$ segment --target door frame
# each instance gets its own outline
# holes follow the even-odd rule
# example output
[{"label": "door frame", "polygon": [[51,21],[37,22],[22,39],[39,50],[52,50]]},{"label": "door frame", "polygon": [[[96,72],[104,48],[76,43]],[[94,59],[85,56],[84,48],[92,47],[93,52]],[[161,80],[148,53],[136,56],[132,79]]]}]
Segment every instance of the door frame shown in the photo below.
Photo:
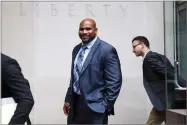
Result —
[{"label": "door frame", "polygon": [[[176,70],[177,76],[180,75],[180,57],[179,59],[180,51],[180,39],[178,34],[179,32],[179,13],[178,15],[179,11],[186,9],[186,12],[187,10],[187,2],[185,1],[178,1],[180,2],[176,2],[176,41],[174,42],[176,42],[174,47],[175,47],[176,52],[175,57],[176,55],[175,60],[176,58],[175,66],[176,64]],[[187,31],[187,21],[186,23],[186,33]],[[186,13],[186,19],[187,17],[187,12]],[[187,35],[186,38],[187,40]]]}]

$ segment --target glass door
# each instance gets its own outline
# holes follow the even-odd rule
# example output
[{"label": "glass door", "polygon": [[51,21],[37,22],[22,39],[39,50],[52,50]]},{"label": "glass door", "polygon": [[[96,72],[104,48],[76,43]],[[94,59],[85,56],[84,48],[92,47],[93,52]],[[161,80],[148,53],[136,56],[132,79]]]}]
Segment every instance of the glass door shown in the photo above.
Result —
[{"label": "glass door", "polygon": [[187,2],[181,1],[183,2],[176,2],[176,23],[177,21],[176,30],[176,42],[174,48],[175,46],[175,59],[176,77],[177,81],[175,82],[179,85],[176,89],[177,93],[175,100],[175,108],[183,109],[186,108],[186,87],[185,87],[187,83],[186,84],[187,78]]}]

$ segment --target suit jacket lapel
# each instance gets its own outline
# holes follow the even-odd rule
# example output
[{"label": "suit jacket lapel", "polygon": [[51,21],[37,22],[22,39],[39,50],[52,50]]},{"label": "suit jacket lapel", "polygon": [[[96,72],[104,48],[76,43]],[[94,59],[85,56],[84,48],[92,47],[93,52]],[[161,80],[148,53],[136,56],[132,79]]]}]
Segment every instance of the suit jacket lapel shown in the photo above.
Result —
[{"label": "suit jacket lapel", "polygon": [[77,54],[81,47],[81,42],[75,49],[73,55],[72,62],[74,63],[75,58]]},{"label": "suit jacket lapel", "polygon": [[82,74],[87,67],[93,57],[94,54],[97,49],[98,46],[100,42],[100,40],[101,39],[97,38],[96,42],[95,42],[90,51],[83,65],[80,75]]},{"label": "suit jacket lapel", "polygon": [[74,64],[75,58],[77,54],[81,47],[81,42],[75,49],[73,53],[72,60],[71,74],[73,77],[73,71],[74,73],[73,69],[74,71]]}]

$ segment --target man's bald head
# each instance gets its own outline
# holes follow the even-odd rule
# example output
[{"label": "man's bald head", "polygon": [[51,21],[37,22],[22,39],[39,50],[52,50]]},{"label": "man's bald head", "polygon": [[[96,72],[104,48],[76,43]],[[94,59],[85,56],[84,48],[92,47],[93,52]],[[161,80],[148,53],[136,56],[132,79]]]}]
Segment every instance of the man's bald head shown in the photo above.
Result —
[{"label": "man's bald head", "polygon": [[79,36],[83,43],[88,43],[92,41],[96,36],[97,35],[97,31],[96,24],[94,20],[89,18],[85,18],[87,19],[82,20],[79,27]]},{"label": "man's bald head", "polygon": [[88,22],[93,25],[94,28],[96,28],[96,23],[93,19],[89,18],[85,18],[87,19],[82,20],[80,24],[81,25],[86,22]]}]

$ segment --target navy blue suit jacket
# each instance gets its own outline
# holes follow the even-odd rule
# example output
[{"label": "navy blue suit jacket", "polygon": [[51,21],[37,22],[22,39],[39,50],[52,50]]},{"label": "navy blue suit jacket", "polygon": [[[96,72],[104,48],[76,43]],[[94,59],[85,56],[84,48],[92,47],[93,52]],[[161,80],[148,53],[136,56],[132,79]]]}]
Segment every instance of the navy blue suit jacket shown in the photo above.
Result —
[{"label": "navy blue suit jacket", "polygon": [[[83,66],[79,79],[80,88],[81,94],[83,97],[89,108],[95,112],[102,113],[107,112],[114,115],[114,111],[113,107],[116,100],[119,94],[121,87],[122,81],[122,77],[120,63],[117,52],[115,48],[109,44],[103,41],[98,38],[92,47],[83,65]],[[77,102],[73,102],[73,74],[74,60],[81,46],[81,42],[80,44],[76,46],[73,50],[72,57],[71,78],[70,85],[67,92],[65,100],[65,102],[70,102],[75,103]]]}]

